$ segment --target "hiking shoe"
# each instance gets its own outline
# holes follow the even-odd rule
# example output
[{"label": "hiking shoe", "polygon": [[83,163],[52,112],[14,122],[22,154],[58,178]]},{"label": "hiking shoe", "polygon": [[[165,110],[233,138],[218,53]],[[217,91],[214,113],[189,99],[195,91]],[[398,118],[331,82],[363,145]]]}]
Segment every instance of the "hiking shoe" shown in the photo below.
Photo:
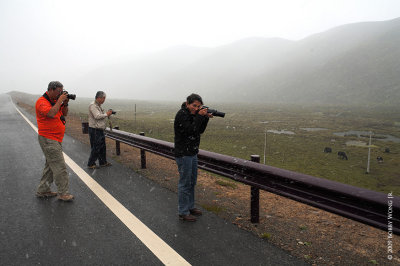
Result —
[{"label": "hiking shoe", "polygon": [[58,200],[67,201],[72,201],[74,198],[74,196],[70,194],[58,194],[57,198]]},{"label": "hiking shoe", "polygon": [[49,191],[47,192],[36,192],[36,197],[40,198],[44,198],[57,196],[57,194],[58,193]]},{"label": "hiking shoe", "polygon": [[112,164],[108,162],[107,162],[104,164],[100,165],[100,167],[107,167],[112,166]]},{"label": "hiking shoe", "polygon": [[179,219],[185,221],[191,222],[195,222],[197,220],[196,217],[190,214],[186,215],[179,215]]},{"label": "hiking shoe", "polygon": [[99,168],[95,163],[94,165],[88,166],[86,166],[90,169],[95,169]]},{"label": "hiking shoe", "polygon": [[202,214],[201,210],[200,210],[197,208],[192,208],[194,209],[190,209],[190,214],[197,216],[201,216]]}]

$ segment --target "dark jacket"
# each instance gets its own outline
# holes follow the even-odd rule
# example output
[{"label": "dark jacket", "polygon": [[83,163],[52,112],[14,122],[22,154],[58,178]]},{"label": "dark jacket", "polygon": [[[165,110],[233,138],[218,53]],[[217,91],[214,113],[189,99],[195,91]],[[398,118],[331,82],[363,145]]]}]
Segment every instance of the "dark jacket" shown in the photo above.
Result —
[{"label": "dark jacket", "polygon": [[176,157],[188,156],[192,156],[197,154],[199,150],[200,140],[200,136],[205,130],[207,126],[209,119],[207,116],[202,116],[198,114],[194,115],[190,113],[186,107],[186,103],[184,102],[181,107],[181,109],[177,112],[174,123],[174,128],[175,136],[174,140],[175,144],[174,152]]}]

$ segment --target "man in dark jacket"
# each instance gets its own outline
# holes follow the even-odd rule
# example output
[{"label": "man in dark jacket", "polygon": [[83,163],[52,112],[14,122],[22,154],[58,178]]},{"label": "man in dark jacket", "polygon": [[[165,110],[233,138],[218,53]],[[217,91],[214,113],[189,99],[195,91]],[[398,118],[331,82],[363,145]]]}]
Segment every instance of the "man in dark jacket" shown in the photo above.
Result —
[{"label": "man in dark jacket", "polygon": [[202,109],[203,102],[201,97],[196,94],[192,94],[187,97],[187,101],[182,104],[181,109],[177,112],[174,123],[175,139],[174,137],[175,146],[174,151],[180,177],[178,188],[179,207],[178,208],[180,220],[196,222],[196,216],[202,215],[202,212],[198,209],[194,207],[194,199],[195,187],[197,180],[197,155],[199,151],[200,140],[200,136],[206,129],[209,119],[212,115],[207,113],[207,109]]}]

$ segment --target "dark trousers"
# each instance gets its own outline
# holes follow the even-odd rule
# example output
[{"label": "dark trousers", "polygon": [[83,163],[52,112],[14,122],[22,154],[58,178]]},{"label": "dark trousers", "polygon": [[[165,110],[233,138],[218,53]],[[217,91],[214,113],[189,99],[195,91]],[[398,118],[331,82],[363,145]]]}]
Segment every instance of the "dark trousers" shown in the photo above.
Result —
[{"label": "dark trousers", "polygon": [[91,166],[96,164],[97,158],[99,161],[99,165],[103,165],[107,163],[106,156],[106,147],[104,131],[105,130],[89,127],[89,135],[90,139],[91,151],[90,157],[88,162],[88,166]]}]

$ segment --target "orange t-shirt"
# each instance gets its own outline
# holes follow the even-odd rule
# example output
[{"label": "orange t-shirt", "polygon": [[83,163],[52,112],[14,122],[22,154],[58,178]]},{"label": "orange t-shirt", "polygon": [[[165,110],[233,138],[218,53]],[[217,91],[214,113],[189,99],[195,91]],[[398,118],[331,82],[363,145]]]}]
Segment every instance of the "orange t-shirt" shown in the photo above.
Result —
[{"label": "orange t-shirt", "polygon": [[60,119],[62,112],[61,107],[57,114],[52,118],[47,116],[48,113],[52,106],[48,100],[42,96],[37,101],[35,106],[36,108],[36,116],[38,128],[38,134],[46,138],[58,141],[58,142],[62,142],[64,136],[65,130],[65,126]]}]

